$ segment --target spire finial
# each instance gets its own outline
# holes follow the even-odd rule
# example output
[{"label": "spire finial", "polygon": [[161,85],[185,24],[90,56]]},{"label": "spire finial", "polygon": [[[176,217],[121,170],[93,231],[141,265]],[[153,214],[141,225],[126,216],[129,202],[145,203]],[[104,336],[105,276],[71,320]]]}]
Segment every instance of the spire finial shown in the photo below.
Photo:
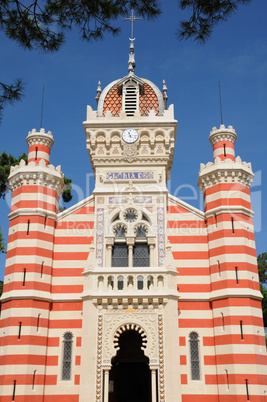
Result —
[{"label": "spire finial", "polygon": [[163,80],[163,90],[162,88],[163,93],[164,105],[166,111],[167,108],[167,102],[168,98],[167,93],[167,88],[165,80]]},{"label": "spire finial", "polygon": [[134,69],[136,65],[135,62],[134,46],[134,42],[135,38],[133,36],[133,23],[137,20],[141,20],[141,18],[139,17],[135,17],[134,14],[134,10],[131,10],[131,16],[128,18],[124,18],[124,22],[125,21],[129,20],[131,23],[131,37],[129,38],[130,40],[130,51],[128,65],[128,70],[130,75],[133,75],[134,73]]},{"label": "spire finial", "polygon": [[101,86],[101,81],[98,82],[97,90],[97,94],[96,98],[97,104],[102,91]]}]

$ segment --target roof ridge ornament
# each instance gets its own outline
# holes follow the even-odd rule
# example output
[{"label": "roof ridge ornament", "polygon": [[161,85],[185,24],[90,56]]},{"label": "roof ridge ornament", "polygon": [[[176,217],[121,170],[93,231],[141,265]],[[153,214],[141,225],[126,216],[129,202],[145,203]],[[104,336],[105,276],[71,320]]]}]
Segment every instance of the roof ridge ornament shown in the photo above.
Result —
[{"label": "roof ridge ornament", "polygon": [[131,37],[129,38],[130,42],[130,51],[128,65],[128,70],[130,76],[134,75],[134,69],[136,65],[135,61],[134,46],[134,42],[135,38],[133,36],[133,23],[137,20],[141,20],[141,17],[135,17],[134,15],[134,11],[132,8],[131,12],[131,16],[127,18],[124,18],[124,21],[128,21],[127,20],[131,22]]}]

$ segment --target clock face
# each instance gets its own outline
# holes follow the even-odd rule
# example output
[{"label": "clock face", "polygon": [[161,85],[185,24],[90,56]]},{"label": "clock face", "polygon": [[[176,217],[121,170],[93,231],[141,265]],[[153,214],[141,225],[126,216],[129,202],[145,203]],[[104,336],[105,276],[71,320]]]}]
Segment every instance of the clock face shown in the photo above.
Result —
[{"label": "clock face", "polygon": [[134,129],[126,129],[122,134],[122,139],[127,143],[132,143],[136,142],[139,136],[138,132]]}]

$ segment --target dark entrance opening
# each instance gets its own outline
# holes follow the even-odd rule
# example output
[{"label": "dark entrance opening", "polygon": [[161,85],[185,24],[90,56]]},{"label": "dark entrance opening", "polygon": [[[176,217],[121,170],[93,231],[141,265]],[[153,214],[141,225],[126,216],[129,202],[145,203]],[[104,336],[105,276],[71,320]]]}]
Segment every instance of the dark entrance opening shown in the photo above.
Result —
[{"label": "dark entrance opening", "polygon": [[110,374],[109,402],[151,402],[151,378],[149,366],[149,359],[144,354],[143,350],[141,349],[142,343],[142,337],[137,331],[131,330],[127,330],[120,335],[119,342],[119,349],[116,356],[112,360],[112,367]]}]

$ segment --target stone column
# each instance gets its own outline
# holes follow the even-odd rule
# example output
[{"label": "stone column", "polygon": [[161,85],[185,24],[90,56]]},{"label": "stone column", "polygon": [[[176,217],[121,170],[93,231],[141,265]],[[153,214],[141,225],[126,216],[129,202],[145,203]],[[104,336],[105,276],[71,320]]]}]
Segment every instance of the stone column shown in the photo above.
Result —
[{"label": "stone column", "polygon": [[156,266],[155,261],[155,237],[149,236],[147,237],[147,241],[150,251],[150,267],[152,267]]},{"label": "stone column", "polygon": [[106,267],[111,267],[112,259],[112,247],[114,244],[114,238],[107,238],[106,243],[107,248],[106,253]]},{"label": "stone column", "polygon": [[128,261],[129,267],[132,267],[133,265],[133,247],[134,246],[130,245],[128,247]]},{"label": "stone column", "polygon": [[103,402],[108,402],[109,396],[109,374],[110,368],[105,367],[104,370],[104,397]]},{"label": "stone column", "polygon": [[128,247],[128,266],[131,267],[133,266],[133,254],[134,238],[132,237],[126,237],[126,239]]},{"label": "stone column", "polygon": [[156,372],[156,368],[154,367],[150,367],[151,369],[151,395],[152,397],[151,401],[153,402],[157,402],[157,387]]}]

